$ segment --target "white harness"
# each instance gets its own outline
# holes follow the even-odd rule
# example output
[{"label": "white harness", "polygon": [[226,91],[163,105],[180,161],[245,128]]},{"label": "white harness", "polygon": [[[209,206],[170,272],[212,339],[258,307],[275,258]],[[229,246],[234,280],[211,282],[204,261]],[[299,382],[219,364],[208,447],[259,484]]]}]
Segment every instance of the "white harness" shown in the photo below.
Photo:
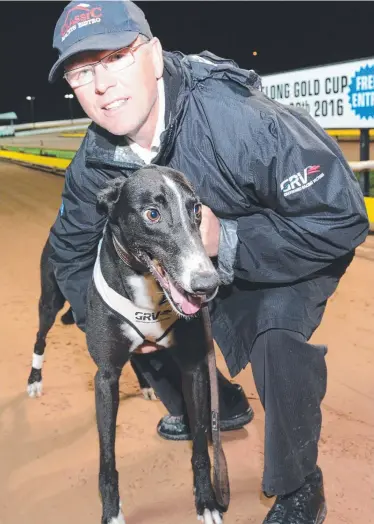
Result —
[{"label": "white harness", "polygon": [[[100,259],[101,241],[100,242],[93,273],[93,278],[97,291],[105,303],[114,311],[122,317],[123,321],[127,324],[126,329],[126,335],[130,337],[134,343],[137,341],[141,343],[146,341],[151,342],[155,342],[161,345],[168,347],[171,341],[169,335],[178,317],[168,302],[163,293],[158,290],[157,295],[149,297],[151,308],[139,307],[125,297],[118,293],[108,285],[101,271]],[[137,278],[146,280],[155,278],[150,275],[146,275]]]}]

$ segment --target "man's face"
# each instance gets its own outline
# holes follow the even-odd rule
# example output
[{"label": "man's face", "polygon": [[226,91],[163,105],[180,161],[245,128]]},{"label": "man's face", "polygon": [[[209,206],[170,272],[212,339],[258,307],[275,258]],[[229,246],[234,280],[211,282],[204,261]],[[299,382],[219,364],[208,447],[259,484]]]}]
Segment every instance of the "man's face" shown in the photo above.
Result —
[{"label": "man's face", "polygon": [[[113,134],[133,136],[141,129],[155,109],[155,105],[158,95],[157,80],[162,77],[163,67],[163,61],[161,44],[157,38],[154,38],[134,51],[135,62],[128,67],[115,73],[107,70],[100,64],[95,67],[95,76],[91,83],[74,89],[75,95],[89,118],[105,129]],[[67,70],[93,63],[107,55],[112,51],[95,51],[82,53],[74,57],[66,66]],[[130,47],[135,47],[142,41],[138,39]]]}]

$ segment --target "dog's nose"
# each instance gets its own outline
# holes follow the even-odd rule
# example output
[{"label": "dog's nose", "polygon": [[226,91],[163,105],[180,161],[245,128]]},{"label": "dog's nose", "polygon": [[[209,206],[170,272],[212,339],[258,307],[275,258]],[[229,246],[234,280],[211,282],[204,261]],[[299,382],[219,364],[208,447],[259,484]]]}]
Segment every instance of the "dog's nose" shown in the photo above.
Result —
[{"label": "dog's nose", "polygon": [[203,295],[208,294],[214,291],[218,287],[219,283],[219,278],[217,273],[215,272],[202,271],[193,275],[191,281],[191,288],[193,293]]}]

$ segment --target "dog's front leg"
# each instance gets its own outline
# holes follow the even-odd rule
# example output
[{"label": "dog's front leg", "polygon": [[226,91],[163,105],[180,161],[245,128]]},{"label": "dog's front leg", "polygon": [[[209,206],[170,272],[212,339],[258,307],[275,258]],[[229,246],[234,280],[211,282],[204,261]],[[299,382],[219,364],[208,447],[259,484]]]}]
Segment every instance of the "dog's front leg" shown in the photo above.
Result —
[{"label": "dog's front leg", "polygon": [[177,347],[173,351],[182,373],[183,390],[192,438],[192,463],[194,486],[195,502],[198,518],[205,524],[221,524],[223,508],[219,506],[214,493],[211,478],[211,464],[208,449],[208,441],[210,433],[210,394],[208,372],[206,358],[205,335],[201,318],[197,318],[187,322],[179,322],[175,332]]},{"label": "dog's front leg", "polygon": [[88,350],[96,365],[98,370],[95,377],[95,391],[96,413],[100,453],[99,480],[99,488],[102,501],[102,524],[126,524],[120,506],[118,475],[116,468],[115,449],[116,423],[119,404],[119,379],[123,368],[129,358],[129,350],[116,317],[110,314],[94,288],[90,287],[88,291],[86,335]]},{"label": "dog's front leg", "polygon": [[118,473],[116,469],[115,451],[116,422],[119,403],[119,378],[121,370],[119,371],[112,367],[99,368],[95,378],[95,393],[97,424],[99,436],[100,454],[99,488],[102,500],[103,509],[102,524],[124,524],[125,521],[120,508],[120,503],[118,481]]},{"label": "dog's front leg", "polygon": [[211,480],[211,464],[208,449],[208,438],[210,430],[209,405],[208,401],[209,397],[209,393],[207,373],[207,369],[205,362],[198,365],[193,369],[183,374],[183,387],[192,437],[193,441],[192,446],[192,466],[194,478],[194,482],[195,502],[197,511],[198,519],[205,524],[222,524],[222,510],[216,500]]}]

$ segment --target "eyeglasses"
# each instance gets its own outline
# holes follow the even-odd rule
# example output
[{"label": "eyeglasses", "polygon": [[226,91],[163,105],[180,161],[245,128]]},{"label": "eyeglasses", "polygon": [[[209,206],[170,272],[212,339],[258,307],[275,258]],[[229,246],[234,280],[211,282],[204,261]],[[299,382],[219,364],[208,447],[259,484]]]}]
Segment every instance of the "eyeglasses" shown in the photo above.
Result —
[{"label": "eyeglasses", "polygon": [[112,73],[118,72],[132,65],[135,61],[134,53],[140,46],[150,43],[148,42],[143,42],[133,47],[126,47],[115,51],[105,56],[100,60],[96,62],[72,69],[65,72],[64,77],[73,89],[89,84],[93,81],[95,74],[95,67],[100,64],[108,71]]}]

